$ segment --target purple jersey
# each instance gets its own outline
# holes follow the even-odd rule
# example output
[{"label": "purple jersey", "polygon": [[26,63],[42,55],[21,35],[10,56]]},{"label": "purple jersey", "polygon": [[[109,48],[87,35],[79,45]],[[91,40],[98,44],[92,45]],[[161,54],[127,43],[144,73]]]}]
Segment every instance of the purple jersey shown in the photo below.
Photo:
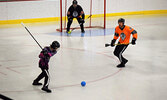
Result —
[{"label": "purple jersey", "polygon": [[48,65],[50,58],[50,57],[54,56],[57,52],[58,51],[52,52],[54,51],[51,51],[50,47],[45,47],[44,50],[45,51],[47,52],[47,56],[43,54],[43,53],[42,51],[39,55],[40,60],[39,61],[39,67],[42,68],[47,68],[48,70],[49,65]]}]

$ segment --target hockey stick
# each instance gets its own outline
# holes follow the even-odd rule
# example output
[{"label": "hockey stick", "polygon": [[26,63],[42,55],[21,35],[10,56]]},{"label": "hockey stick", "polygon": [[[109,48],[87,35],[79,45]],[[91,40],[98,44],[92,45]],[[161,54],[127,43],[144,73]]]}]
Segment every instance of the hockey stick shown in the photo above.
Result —
[{"label": "hockey stick", "polygon": [[[82,24],[84,23],[80,23],[80,24],[71,29],[68,33],[70,34],[70,33],[76,29],[78,28],[76,27],[78,27]],[[89,19],[92,15],[91,15],[86,19],[85,20],[85,21]]]},{"label": "hockey stick", "polygon": [[[126,45],[131,44],[133,43],[129,43],[127,44],[114,44],[115,46],[120,45]],[[111,44],[105,44],[105,47],[111,46]]]},{"label": "hockey stick", "polygon": [[24,24],[25,23],[21,22],[22,25],[27,31],[35,41],[42,50],[43,48],[42,47],[35,38],[28,29]]}]

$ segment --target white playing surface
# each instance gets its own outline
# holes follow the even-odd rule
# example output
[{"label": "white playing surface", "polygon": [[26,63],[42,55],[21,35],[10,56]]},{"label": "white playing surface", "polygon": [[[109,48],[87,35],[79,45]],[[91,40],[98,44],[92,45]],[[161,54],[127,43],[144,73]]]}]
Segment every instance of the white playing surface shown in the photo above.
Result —
[{"label": "white playing surface", "polygon": [[[134,16],[124,16],[127,25],[131,26],[137,30],[138,34],[137,46],[130,45],[123,54],[129,61],[124,69],[117,69],[116,66],[119,62],[117,58],[113,54],[114,48],[109,47],[105,49],[104,44],[109,43],[113,37],[113,33],[108,33],[111,35],[101,36],[87,36],[83,37],[77,36],[73,37],[53,35],[47,33],[56,33],[56,24],[52,23],[38,24],[26,24],[42,46],[50,45],[53,40],[58,40],[61,44],[61,48],[55,56],[51,58],[49,65],[50,65],[50,73],[51,79],[49,88],[52,89],[51,95],[41,91],[41,86],[37,87],[31,85],[33,81],[41,71],[38,67],[38,56],[40,49],[28,34],[26,30],[20,25],[10,25],[10,28],[4,28],[7,26],[1,26],[0,29],[0,93],[16,100],[166,100],[167,84],[167,35],[166,31],[167,25],[167,15],[161,15],[147,16],[138,15]],[[117,19],[120,17],[113,17],[111,18],[107,18],[107,28],[112,29],[117,25]],[[87,82],[87,86],[82,88],[79,83],[83,80]],[[96,29],[87,29],[85,35]],[[80,34],[80,30],[76,30],[72,34],[76,33]],[[99,29],[95,30],[98,32]]]}]

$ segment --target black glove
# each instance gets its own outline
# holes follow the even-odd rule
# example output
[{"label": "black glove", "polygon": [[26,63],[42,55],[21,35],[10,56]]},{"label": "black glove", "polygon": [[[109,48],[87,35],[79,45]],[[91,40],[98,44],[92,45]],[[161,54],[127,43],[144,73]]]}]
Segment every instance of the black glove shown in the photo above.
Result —
[{"label": "black glove", "polygon": [[116,40],[114,38],[111,42],[111,47],[114,47],[115,45]]},{"label": "black glove", "polygon": [[133,44],[131,45],[135,45],[136,44],[136,40],[137,39],[133,38],[131,43]]},{"label": "black glove", "polygon": [[42,49],[41,53],[45,54],[46,53],[48,52],[44,49]]},{"label": "black glove", "polygon": [[80,20],[81,23],[85,23],[85,20],[84,19],[80,19]]},{"label": "black glove", "polygon": [[49,55],[47,51],[43,49],[42,52],[44,55],[44,56],[49,57]]}]

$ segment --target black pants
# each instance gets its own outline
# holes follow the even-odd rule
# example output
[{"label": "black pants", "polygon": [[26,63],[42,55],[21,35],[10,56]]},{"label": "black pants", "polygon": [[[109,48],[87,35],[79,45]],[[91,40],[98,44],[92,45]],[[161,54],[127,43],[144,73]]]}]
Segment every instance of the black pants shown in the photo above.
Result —
[{"label": "black pants", "polygon": [[[67,33],[70,29],[70,27],[73,21],[73,18],[69,18],[68,20],[67,27]],[[81,27],[81,31],[84,31],[84,26],[82,21],[81,23],[81,18],[77,18],[77,20],[79,24],[82,23],[80,26]]]},{"label": "black pants", "polygon": [[122,54],[128,46],[129,45],[117,45],[114,51],[114,55],[118,57],[121,63],[123,63],[127,61],[127,59],[125,59],[122,55]]},{"label": "black pants", "polygon": [[37,82],[38,82],[42,79],[45,78],[44,81],[44,86],[48,87],[50,80],[49,72],[48,69],[45,69],[41,68],[42,72],[41,73],[35,80]]}]

